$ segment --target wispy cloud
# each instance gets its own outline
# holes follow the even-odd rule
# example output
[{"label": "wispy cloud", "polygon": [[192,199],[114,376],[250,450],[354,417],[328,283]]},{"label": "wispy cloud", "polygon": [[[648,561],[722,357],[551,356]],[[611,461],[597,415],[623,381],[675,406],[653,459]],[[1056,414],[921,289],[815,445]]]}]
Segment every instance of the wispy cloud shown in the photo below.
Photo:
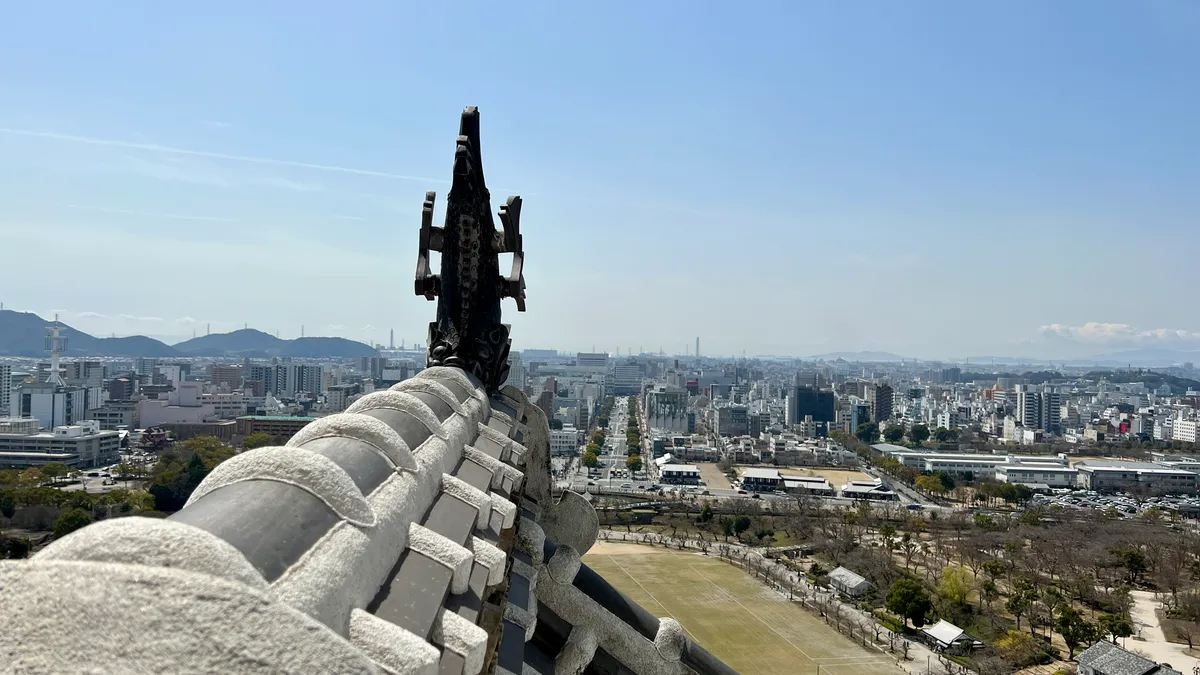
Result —
[{"label": "wispy cloud", "polygon": [[300,168],[328,172],[429,183],[449,184],[449,181],[431,178],[349,167],[280,159],[195,150],[149,143],[143,143],[88,137],[52,132],[22,129],[0,128],[0,133],[11,135],[100,146],[120,148],[186,156],[202,157],[221,160],[254,164]]},{"label": "wispy cloud", "polygon": [[232,128],[234,125],[230,123],[221,121],[211,120],[200,120],[200,124],[210,127],[223,129]]},{"label": "wispy cloud", "polygon": [[86,211],[152,218],[174,219],[181,220],[215,222],[237,222],[237,219],[213,216],[147,212],[131,210],[68,204],[64,204],[64,208]]},{"label": "wispy cloud", "polygon": [[77,312],[74,316],[81,318],[108,318],[108,316],[104,314],[92,311],[86,311],[82,312]]},{"label": "wispy cloud", "polygon": [[129,321],[148,322],[158,323],[164,321],[164,319],[160,317],[146,316],[138,316],[126,314],[119,314],[118,317]]},{"label": "wispy cloud", "polygon": [[271,187],[277,187],[300,192],[318,192],[324,190],[324,186],[318,183],[298,181],[277,177],[263,177],[254,182]]},{"label": "wispy cloud", "polygon": [[1181,344],[1200,343],[1200,332],[1181,329],[1155,328],[1151,329],[1140,329],[1129,324],[1119,323],[1088,322],[1079,326],[1071,326],[1060,324],[1052,324],[1041,326],[1038,332],[1045,337],[1067,339],[1085,343],[1102,344],[1177,345]]}]

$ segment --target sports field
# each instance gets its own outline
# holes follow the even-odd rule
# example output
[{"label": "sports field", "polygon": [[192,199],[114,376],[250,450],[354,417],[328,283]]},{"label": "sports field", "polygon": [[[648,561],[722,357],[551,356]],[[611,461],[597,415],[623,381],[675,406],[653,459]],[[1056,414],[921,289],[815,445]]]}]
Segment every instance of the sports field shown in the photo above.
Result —
[{"label": "sports field", "polygon": [[902,672],[891,658],[853,643],[817,618],[733,565],[698,553],[620,543],[598,542],[583,560],[621,591],[658,617],[672,617],[679,621],[694,640],[743,675],[806,674],[821,672],[830,675],[895,675]]}]

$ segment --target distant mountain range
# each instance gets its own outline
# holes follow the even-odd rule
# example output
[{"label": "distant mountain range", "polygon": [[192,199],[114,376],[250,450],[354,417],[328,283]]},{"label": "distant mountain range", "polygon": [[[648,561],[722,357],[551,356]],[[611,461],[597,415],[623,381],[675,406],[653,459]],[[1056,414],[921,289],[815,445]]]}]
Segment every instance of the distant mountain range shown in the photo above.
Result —
[{"label": "distant mountain range", "polygon": [[887,352],[873,351],[858,351],[856,352],[835,352],[807,357],[811,359],[834,360],[841,359],[853,362],[890,362],[906,360],[915,360]]},{"label": "distant mountain range", "polygon": [[[172,346],[145,336],[98,338],[62,323],[68,342],[67,356],[160,357],[239,357],[263,358],[276,357],[309,358],[351,358],[376,355],[376,350],[366,344],[338,337],[309,337],[285,340],[254,329],[245,329],[223,334],[212,334],[187,340]],[[45,345],[45,328],[51,322],[32,313],[0,310],[0,356],[15,356],[37,358],[47,356]]]}]

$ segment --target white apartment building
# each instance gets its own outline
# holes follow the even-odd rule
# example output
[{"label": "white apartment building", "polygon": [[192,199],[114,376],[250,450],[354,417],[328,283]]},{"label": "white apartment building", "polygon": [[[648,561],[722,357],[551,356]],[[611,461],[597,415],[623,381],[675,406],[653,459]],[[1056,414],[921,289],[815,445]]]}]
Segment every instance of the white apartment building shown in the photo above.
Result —
[{"label": "white apartment building", "polygon": [[101,431],[98,422],[90,420],[82,421],[78,424],[55,427],[52,432],[40,432],[30,426],[21,426],[23,421],[18,420],[14,423],[10,420],[0,426],[0,468],[25,468],[55,462],[61,462],[73,467],[88,468],[102,466],[119,461],[120,434],[114,431]]},{"label": "white apartment building", "polygon": [[1192,443],[1197,443],[1197,433],[1200,423],[1195,419],[1186,419],[1181,415],[1174,420],[1171,426],[1171,440]]},{"label": "white apartment building", "polygon": [[10,414],[10,410],[12,403],[12,367],[8,364],[0,363],[0,416],[6,416]]}]

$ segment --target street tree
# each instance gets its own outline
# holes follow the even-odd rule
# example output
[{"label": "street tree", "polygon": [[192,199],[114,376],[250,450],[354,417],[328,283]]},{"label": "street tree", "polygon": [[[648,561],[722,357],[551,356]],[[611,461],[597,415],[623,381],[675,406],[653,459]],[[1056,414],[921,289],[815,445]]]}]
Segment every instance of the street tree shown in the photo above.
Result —
[{"label": "street tree", "polygon": [[45,477],[50,479],[52,484],[57,484],[59,478],[66,476],[70,472],[70,468],[65,463],[59,462],[51,462],[41,466],[41,472]]},{"label": "street tree", "polygon": [[626,467],[632,472],[636,472],[641,471],[643,464],[641,456],[638,454],[630,454],[626,460]]},{"label": "street tree", "polygon": [[591,469],[598,468],[600,465],[600,461],[598,455],[589,449],[583,456],[581,462],[584,466]]}]

